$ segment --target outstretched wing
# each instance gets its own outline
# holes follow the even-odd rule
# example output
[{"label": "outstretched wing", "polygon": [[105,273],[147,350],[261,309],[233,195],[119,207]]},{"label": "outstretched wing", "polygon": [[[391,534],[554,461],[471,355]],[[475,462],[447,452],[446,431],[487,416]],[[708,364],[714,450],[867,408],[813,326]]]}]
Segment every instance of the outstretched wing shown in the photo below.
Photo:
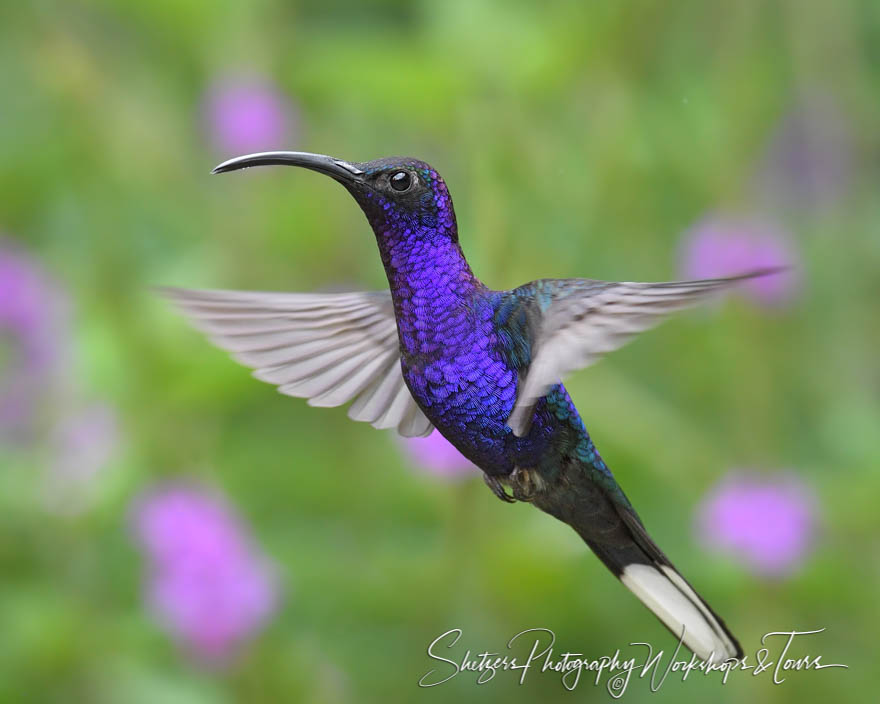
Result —
[{"label": "outstretched wing", "polygon": [[765,269],[734,277],[706,280],[659,283],[607,282],[582,279],[536,281],[526,285],[538,303],[539,312],[534,313],[531,362],[524,377],[519,380],[517,400],[507,423],[518,437],[525,435],[531,425],[535,404],[566,374],[592,364],[605,354],[622,346],[637,334],[660,323],[666,315],[702,302],[743,279],[774,273],[780,269]]},{"label": "outstretched wing", "polygon": [[426,436],[433,427],[414,401],[402,377],[393,304],[389,291],[318,294],[200,290],[165,288],[163,292],[187,315],[195,327],[208,335],[215,344],[231,353],[238,362],[255,369],[254,377],[278,386],[281,393],[307,399],[311,406],[338,406],[354,400],[347,415],[355,420],[368,422],[377,428],[396,428],[403,436]]}]

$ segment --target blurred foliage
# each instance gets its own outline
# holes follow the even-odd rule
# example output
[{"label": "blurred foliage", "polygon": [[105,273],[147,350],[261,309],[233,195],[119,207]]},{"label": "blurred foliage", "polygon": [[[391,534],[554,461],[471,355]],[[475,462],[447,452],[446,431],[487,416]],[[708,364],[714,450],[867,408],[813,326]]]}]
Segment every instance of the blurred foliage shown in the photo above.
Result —
[{"label": "blurred foliage", "polygon": [[[465,674],[434,690],[415,686],[431,666],[424,649],[437,634],[461,626],[467,648],[502,650],[510,636],[530,626],[553,628],[562,646],[601,656],[636,639],[671,648],[669,634],[601,567],[569,529],[525,505],[503,506],[478,481],[448,484],[412,471],[390,434],[348,421],[343,409],[313,409],[258,382],[191,330],[150,288],[158,285],[293,290],[385,286],[372,236],[355,204],[330,180],[288,169],[211,178],[208,170],[223,157],[207,138],[200,102],[215,76],[244,69],[272,77],[300,112],[297,148],[358,160],[405,153],[428,160],[445,176],[456,202],[462,243],[476,273],[497,289],[545,276],[641,280],[674,278],[680,234],[707,212],[760,212],[788,227],[802,255],[804,288],[793,308],[767,313],[736,299],[714,310],[680,317],[571,380],[569,387],[597,444],[656,538],[753,653],[765,631],[827,627],[808,649],[851,669],[797,673],[777,687],[766,676],[670,681],[654,695],[640,679],[625,694],[629,701],[864,701],[874,696],[880,553],[876,500],[880,492],[880,366],[880,235],[877,158],[880,141],[880,6],[875,2],[513,2],[478,0],[357,2],[41,0],[0,5],[0,229],[40,259],[69,294],[74,318],[75,381],[85,394],[108,399],[118,410],[125,448],[104,473],[95,506],[76,517],[49,514],[40,498],[40,455],[3,449],[0,488],[0,701],[205,702],[542,701],[608,697],[586,682],[570,694],[549,674],[517,680],[503,673],[483,687]],[[229,670],[204,669],[186,659],[151,619],[142,602],[142,564],[128,530],[131,500],[153,482],[178,475],[222,487],[284,574],[284,602],[276,618]],[[690,520],[699,498],[729,467],[791,468],[814,488],[822,508],[823,536],[806,568],[786,580],[766,582],[697,547]],[[848,189],[829,203],[778,204],[755,184],[768,142],[787,113],[818,93],[841,113],[855,156]]]}]

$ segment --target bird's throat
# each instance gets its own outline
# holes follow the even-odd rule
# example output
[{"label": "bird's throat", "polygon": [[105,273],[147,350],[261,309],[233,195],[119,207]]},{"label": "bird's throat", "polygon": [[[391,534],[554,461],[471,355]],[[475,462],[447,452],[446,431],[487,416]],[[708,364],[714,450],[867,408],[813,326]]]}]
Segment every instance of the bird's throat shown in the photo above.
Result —
[{"label": "bird's throat", "polygon": [[403,231],[377,231],[376,236],[394,303],[402,346],[406,353],[434,355],[469,336],[474,297],[485,288],[472,272],[457,241],[437,231],[422,231],[407,229]]}]

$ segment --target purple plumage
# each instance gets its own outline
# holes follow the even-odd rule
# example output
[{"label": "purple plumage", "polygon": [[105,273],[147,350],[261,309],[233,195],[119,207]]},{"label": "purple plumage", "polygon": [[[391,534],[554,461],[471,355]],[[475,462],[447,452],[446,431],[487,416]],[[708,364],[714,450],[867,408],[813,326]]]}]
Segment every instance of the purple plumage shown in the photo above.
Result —
[{"label": "purple plumage", "polygon": [[510,344],[528,345],[526,339],[511,340],[509,335],[500,335],[496,320],[499,307],[508,303],[512,293],[491,291],[474,276],[459,245],[456,216],[445,182],[428,164],[410,159],[385,159],[364,170],[369,175],[406,166],[425,187],[419,198],[402,202],[373,190],[355,191],[355,196],[373,228],[390,287],[399,337],[403,378],[417,403],[433,424],[460,452],[491,476],[508,477],[516,466],[533,466],[546,455],[553,426],[566,423],[588,443],[587,433],[565,391],[560,387],[561,400],[573,411],[558,418],[554,413],[539,413],[536,426],[525,439],[516,437],[506,423],[515,404],[518,373],[510,358]]}]

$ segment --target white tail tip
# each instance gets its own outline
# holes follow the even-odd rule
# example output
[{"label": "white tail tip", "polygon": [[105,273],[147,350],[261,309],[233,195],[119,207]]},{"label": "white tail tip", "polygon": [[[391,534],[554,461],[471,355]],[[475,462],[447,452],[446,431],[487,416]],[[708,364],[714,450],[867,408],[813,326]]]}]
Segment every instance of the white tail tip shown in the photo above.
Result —
[{"label": "white tail tip", "polygon": [[625,567],[620,577],[622,583],[640,599],[674,634],[681,635],[684,627],[683,643],[701,659],[712,662],[720,662],[728,658],[735,658],[739,654],[737,646],[724,627],[696,593],[672,567],[635,563]]}]

